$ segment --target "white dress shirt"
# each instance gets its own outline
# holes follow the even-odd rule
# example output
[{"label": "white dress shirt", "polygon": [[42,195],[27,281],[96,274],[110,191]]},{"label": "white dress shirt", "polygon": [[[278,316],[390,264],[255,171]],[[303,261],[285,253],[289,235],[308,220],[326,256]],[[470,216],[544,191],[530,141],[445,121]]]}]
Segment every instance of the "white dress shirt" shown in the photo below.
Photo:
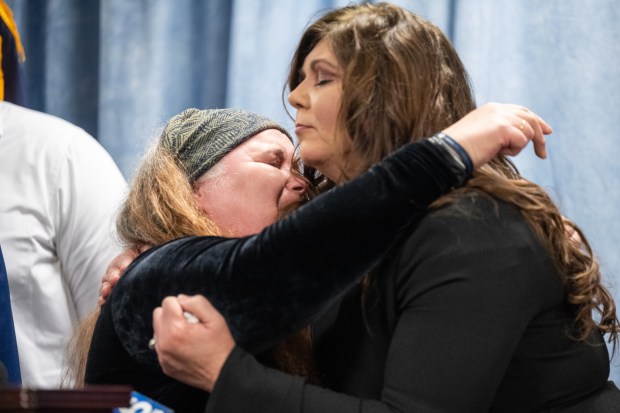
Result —
[{"label": "white dress shirt", "polygon": [[96,307],[100,281],[108,264],[120,249],[114,234],[114,216],[126,191],[126,182],[112,159],[96,140],[82,129],[59,118],[20,107],[7,102],[0,102],[0,241],[7,269],[23,386],[34,388],[58,388],[64,351],[77,322]]}]

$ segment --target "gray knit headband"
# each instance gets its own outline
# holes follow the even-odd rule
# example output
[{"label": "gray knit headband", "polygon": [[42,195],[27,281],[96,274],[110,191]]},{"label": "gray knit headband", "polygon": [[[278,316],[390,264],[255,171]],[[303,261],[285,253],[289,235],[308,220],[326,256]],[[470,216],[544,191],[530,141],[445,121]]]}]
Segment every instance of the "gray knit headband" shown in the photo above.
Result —
[{"label": "gray knit headband", "polygon": [[176,155],[192,183],[217,163],[228,153],[251,137],[268,129],[275,129],[285,134],[292,142],[292,138],[283,127],[267,118],[251,112],[235,109],[200,110],[192,108],[186,110],[170,119],[160,137],[160,144]]}]

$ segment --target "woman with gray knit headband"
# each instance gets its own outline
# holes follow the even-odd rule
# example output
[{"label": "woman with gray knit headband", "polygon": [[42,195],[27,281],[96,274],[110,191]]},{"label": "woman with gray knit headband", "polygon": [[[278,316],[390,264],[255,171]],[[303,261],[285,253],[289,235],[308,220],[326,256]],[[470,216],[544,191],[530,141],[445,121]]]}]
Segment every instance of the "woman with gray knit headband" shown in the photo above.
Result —
[{"label": "woman with gray knit headband", "polygon": [[[254,113],[233,109],[211,110],[188,109],[170,120],[155,143],[146,153],[132,180],[130,190],[117,218],[117,231],[122,242],[127,248],[125,254],[134,259],[138,251],[186,236],[214,235],[242,236],[255,233],[275,221],[281,210],[298,204],[307,194],[305,182],[292,166],[293,156],[293,144],[289,133],[277,123]],[[79,385],[83,384],[86,359],[94,327],[99,315],[99,308],[82,322],[67,352],[68,361],[64,379],[65,385]]]},{"label": "woman with gray knit headband", "polygon": [[90,347],[85,368],[86,384],[125,384],[181,412],[203,411],[208,394],[164,376],[149,342],[153,334],[151,314],[165,296],[183,294],[200,294],[209,298],[227,320],[238,345],[284,371],[312,376],[312,362],[307,358],[308,334],[304,328],[387,252],[400,231],[419,215],[430,202],[468,179],[473,167],[479,167],[507,146],[519,150],[528,142],[522,136],[506,135],[501,123],[515,116],[516,109],[507,105],[491,116],[480,110],[452,125],[453,140],[443,135],[403,147],[361,176],[303,205],[292,214],[272,225],[278,213],[303,199],[309,185],[293,168],[293,142],[282,127],[256,114],[237,110],[200,111],[191,109],[171,119],[156,144],[139,166],[118,219],[119,234],[128,246],[155,245],[132,263],[97,314],[94,334],[85,329],[76,348]]}]

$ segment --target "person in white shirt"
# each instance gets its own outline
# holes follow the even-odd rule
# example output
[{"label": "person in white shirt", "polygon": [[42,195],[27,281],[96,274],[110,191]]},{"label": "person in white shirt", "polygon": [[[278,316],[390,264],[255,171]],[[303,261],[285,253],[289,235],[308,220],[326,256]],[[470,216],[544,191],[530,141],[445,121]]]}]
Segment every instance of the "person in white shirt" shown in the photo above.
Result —
[{"label": "person in white shirt", "polygon": [[0,102],[0,244],[3,250],[7,270],[22,378],[22,386],[32,388],[57,388],[60,382],[63,354],[74,327],[81,318],[96,308],[100,282],[109,262],[120,250],[114,231],[114,216],[126,189],[126,182],[112,158],[96,140],[82,129],[62,119],[5,102]]}]

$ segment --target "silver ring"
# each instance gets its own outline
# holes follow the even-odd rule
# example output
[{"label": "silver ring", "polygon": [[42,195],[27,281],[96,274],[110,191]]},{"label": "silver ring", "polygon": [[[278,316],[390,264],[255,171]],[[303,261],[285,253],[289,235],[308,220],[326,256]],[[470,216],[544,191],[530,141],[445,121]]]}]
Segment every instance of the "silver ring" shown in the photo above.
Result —
[{"label": "silver ring", "polygon": [[149,340],[148,345],[149,349],[154,350],[155,348],[156,342],[157,344],[157,339],[154,337]]}]

